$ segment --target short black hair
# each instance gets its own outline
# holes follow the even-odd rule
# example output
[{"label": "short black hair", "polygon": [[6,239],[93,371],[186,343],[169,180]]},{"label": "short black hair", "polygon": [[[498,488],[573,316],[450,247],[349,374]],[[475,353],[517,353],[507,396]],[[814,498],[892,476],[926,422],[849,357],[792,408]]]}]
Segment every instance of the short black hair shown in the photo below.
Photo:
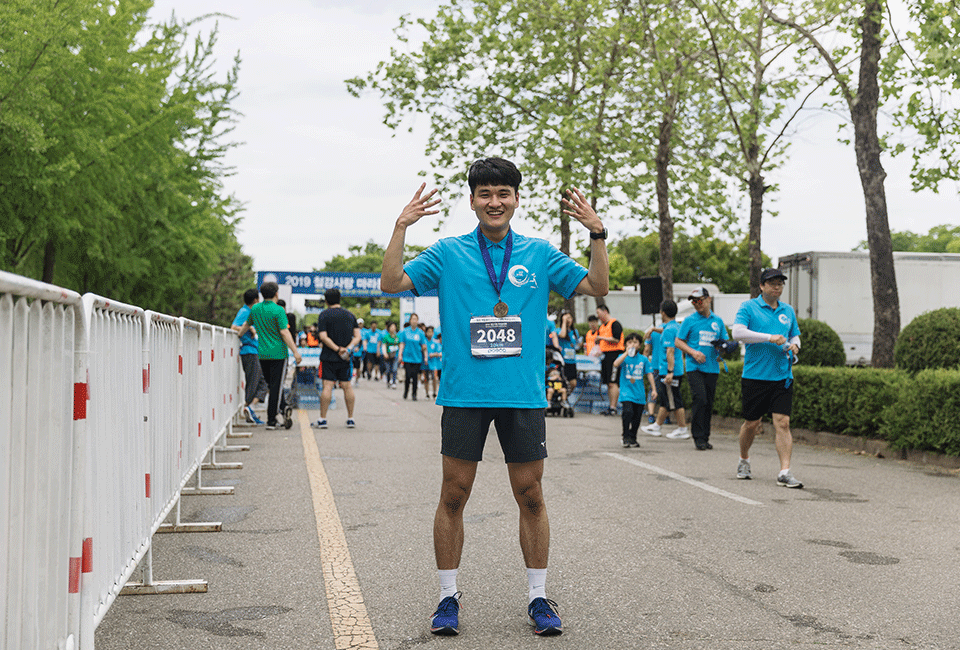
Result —
[{"label": "short black hair", "polygon": [[604,311],[608,313],[610,312],[609,308],[606,304],[602,303],[598,304],[597,304],[596,308],[598,309],[602,309]]},{"label": "short black hair", "polygon": [[341,301],[341,294],[338,288],[330,288],[325,291],[324,295],[326,304],[328,305],[339,305]]},{"label": "short black hair", "polygon": [[677,304],[672,300],[667,299],[662,302],[660,306],[660,310],[669,318],[673,318],[677,315],[678,308]]},{"label": "short black hair", "polygon": [[589,321],[597,321],[599,320],[597,316],[595,315],[589,315],[587,319],[589,323]]},{"label": "short black hair", "polygon": [[243,300],[245,305],[249,306],[255,304],[258,300],[259,293],[258,293],[257,289],[253,288],[245,291],[243,295]]},{"label": "short black hair", "polygon": [[624,338],[625,343],[631,340],[635,340],[642,345],[643,341],[640,335],[636,332],[632,332]]},{"label": "short black hair", "polygon": [[276,296],[279,290],[279,285],[275,282],[264,282],[260,288],[260,292],[265,299],[269,300]]},{"label": "short black hair", "polygon": [[499,157],[493,157],[475,161],[470,167],[468,173],[468,183],[472,195],[478,186],[497,186],[501,185],[510,186],[517,192],[522,179],[522,174],[512,162]]}]

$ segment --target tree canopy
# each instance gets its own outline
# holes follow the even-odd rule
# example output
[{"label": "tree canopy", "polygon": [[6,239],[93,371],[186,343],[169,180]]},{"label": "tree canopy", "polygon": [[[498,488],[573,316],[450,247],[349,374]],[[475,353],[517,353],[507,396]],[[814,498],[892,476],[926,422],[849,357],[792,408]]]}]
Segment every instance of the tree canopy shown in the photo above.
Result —
[{"label": "tree canopy", "polygon": [[253,285],[252,261],[242,253],[234,232],[241,204],[223,191],[223,180],[233,171],[222,162],[230,147],[239,58],[222,80],[212,73],[217,28],[204,35],[193,34],[195,23],[171,20],[154,26],[146,21],[152,1],[94,2],[87,0],[5,0],[0,8],[0,268],[84,292],[90,291],[159,311],[230,322],[217,306],[217,296],[201,295],[205,291],[223,292],[236,304],[243,289]]},{"label": "tree canopy", "polygon": [[[944,225],[933,226],[927,234],[920,234],[909,231],[891,231],[891,237],[893,250],[900,252],[960,253],[960,226]],[[862,241],[854,250],[867,250],[868,242]]]}]

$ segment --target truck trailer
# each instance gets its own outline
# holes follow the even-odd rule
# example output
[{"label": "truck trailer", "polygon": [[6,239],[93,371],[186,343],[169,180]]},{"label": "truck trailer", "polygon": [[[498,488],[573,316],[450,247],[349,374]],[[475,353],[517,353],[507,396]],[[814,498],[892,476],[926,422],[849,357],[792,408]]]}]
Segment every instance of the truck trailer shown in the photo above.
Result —
[{"label": "truck trailer", "polygon": [[[779,257],[779,268],[788,276],[783,299],[794,307],[798,317],[818,320],[826,323],[837,332],[844,345],[848,365],[869,365],[871,357],[874,322],[869,253],[865,251],[850,252],[808,252]],[[901,330],[920,314],[943,307],[960,307],[960,254],[893,252],[900,309]]]}]

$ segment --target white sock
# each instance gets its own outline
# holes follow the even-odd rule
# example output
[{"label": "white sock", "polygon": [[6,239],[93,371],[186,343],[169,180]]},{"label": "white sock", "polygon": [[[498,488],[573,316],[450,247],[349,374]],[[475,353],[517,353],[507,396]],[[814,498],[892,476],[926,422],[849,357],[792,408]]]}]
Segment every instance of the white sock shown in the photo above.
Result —
[{"label": "white sock", "polygon": [[441,592],[440,599],[442,600],[447,597],[454,596],[458,593],[457,584],[456,580],[457,580],[458,569],[454,569],[452,570],[438,570],[440,582]]},{"label": "white sock", "polygon": [[746,461],[749,462],[749,458],[742,458],[741,456],[740,460],[742,461]]},{"label": "white sock", "polygon": [[787,469],[783,469],[779,472],[778,476],[782,476],[789,473],[790,469],[788,467]]},{"label": "white sock", "polygon": [[537,569],[527,568],[529,591],[529,603],[538,598],[546,598],[545,589],[545,585],[547,569]]}]

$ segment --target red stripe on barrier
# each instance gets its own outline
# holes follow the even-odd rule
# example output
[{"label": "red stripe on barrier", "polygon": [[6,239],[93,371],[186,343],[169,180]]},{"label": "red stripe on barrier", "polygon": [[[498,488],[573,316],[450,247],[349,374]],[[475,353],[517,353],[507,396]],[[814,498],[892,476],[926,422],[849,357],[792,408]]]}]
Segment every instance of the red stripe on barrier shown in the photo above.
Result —
[{"label": "red stripe on barrier", "polygon": [[147,499],[151,498],[151,474],[146,472],[145,477],[145,495]]},{"label": "red stripe on barrier", "polygon": [[198,365],[202,365],[202,351],[198,350]]},{"label": "red stripe on barrier", "polygon": [[143,393],[148,395],[150,384],[150,365],[148,364],[146,368],[143,369]]},{"label": "red stripe on barrier", "polygon": [[198,437],[201,437],[202,433],[201,434],[202,424],[198,422]]},{"label": "red stripe on barrier", "polygon": [[75,557],[69,558],[69,588],[68,590],[70,594],[78,594],[80,591],[80,584],[82,561],[79,557]]},{"label": "red stripe on barrier", "polygon": [[73,409],[74,413],[73,418],[75,420],[86,420],[86,410],[88,398],[88,385],[85,383],[74,383],[74,402]]},{"label": "red stripe on barrier", "polygon": [[92,538],[87,538],[83,540],[82,563],[82,573],[91,573],[93,570],[92,553],[93,555],[93,543]]},{"label": "red stripe on barrier", "polygon": [[215,352],[212,348],[211,350],[211,361],[212,363],[215,359]]},{"label": "red stripe on barrier", "polygon": [[178,373],[182,375],[183,373],[183,356],[179,354],[178,361],[178,365],[179,365],[178,369]]},{"label": "red stripe on barrier", "polygon": [[214,407],[212,410],[212,420],[216,421],[215,409]]}]

